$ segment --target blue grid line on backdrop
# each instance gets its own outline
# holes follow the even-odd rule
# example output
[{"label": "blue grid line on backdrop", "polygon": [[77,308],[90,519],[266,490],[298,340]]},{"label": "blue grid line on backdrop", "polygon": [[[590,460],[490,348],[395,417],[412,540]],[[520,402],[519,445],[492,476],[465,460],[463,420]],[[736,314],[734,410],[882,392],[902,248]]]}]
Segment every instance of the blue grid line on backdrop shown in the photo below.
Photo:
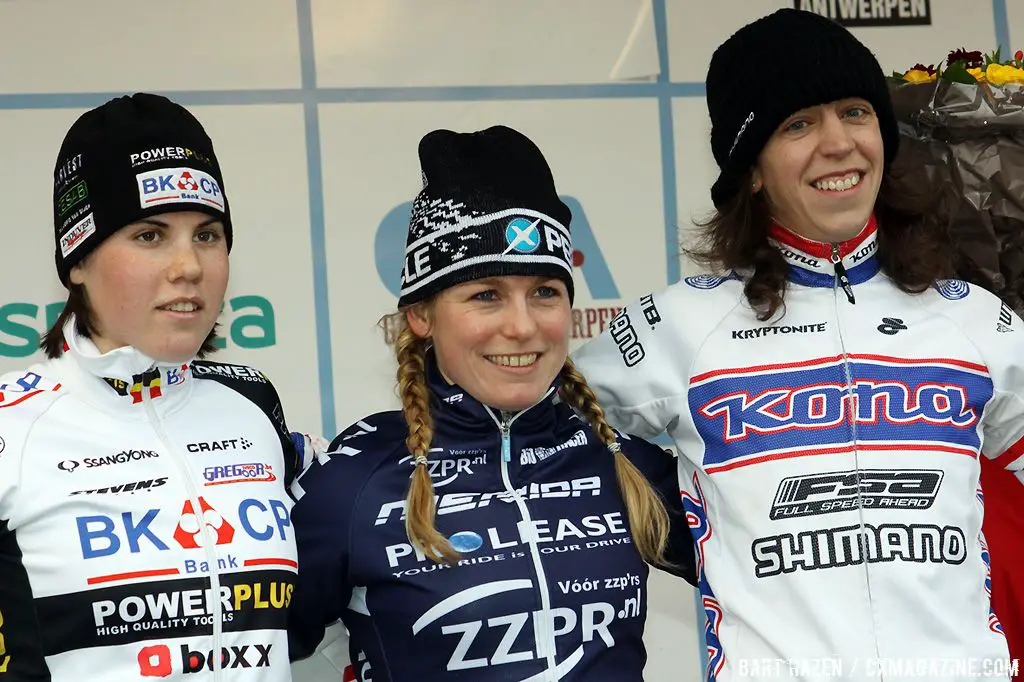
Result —
[{"label": "blue grid line on backdrop", "polygon": [[[654,82],[613,84],[407,87],[318,88],[317,83],[311,0],[296,0],[301,71],[301,88],[239,90],[159,91],[186,106],[231,105],[301,104],[304,110],[314,299],[322,429],[324,434],[336,434],[335,398],[326,257],[326,231],[324,207],[319,115],[319,104],[358,102],[397,102],[656,98],[658,102],[665,230],[667,285],[675,282],[680,276],[676,174],[672,104],[674,98],[704,97],[704,84],[699,82],[672,82],[670,78],[666,0],[652,0],[659,67],[659,74]],[[20,93],[0,94],[0,110],[76,108],[86,109],[97,106],[123,92],[81,92],[77,93]],[[1011,54],[1007,0],[992,0],[996,44]],[[707,667],[707,651],[700,641],[700,656],[703,669]],[[697,624],[703,620],[703,608],[697,594]]]}]

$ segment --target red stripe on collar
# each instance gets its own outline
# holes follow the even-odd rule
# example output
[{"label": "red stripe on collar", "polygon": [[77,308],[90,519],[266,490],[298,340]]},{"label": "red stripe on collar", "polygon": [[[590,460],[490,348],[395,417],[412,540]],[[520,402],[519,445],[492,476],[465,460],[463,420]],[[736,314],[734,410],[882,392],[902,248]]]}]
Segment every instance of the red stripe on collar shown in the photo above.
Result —
[{"label": "red stripe on collar", "polygon": [[[831,244],[808,239],[797,234],[773,220],[769,232],[769,237],[782,244],[819,258],[829,259],[832,254]],[[844,257],[856,250],[861,244],[872,236],[877,230],[877,225],[873,213],[865,226],[857,236],[838,244],[840,256]]]}]

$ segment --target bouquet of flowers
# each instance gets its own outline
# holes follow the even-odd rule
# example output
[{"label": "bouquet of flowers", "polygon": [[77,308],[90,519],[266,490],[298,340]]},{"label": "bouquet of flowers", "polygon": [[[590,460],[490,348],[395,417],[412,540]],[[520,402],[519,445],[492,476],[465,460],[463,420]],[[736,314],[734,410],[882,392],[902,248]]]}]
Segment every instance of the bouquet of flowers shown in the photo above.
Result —
[{"label": "bouquet of flowers", "polygon": [[937,193],[939,216],[959,252],[958,277],[992,290],[1019,313],[1024,315],[1024,53],[1018,50],[1012,59],[1002,59],[998,50],[990,55],[961,49],[951,52],[939,66],[917,64],[903,73],[894,73],[890,79],[890,91],[900,130],[902,148],[893,166],[893,181],[910,193]]}]

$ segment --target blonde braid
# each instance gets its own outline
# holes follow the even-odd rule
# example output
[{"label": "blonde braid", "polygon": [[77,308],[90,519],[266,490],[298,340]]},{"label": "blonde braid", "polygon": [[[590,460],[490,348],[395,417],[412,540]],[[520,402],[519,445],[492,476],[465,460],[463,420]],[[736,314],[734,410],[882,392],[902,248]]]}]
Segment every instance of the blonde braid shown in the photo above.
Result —
[{"label": "blonde braid", "polygon": [[429,390],[426,382],[425,361],[427,341],[416,336],[407,326],[399,333],[395,343],[398,363],[397,376],[399,394],[402,402],[402,411],[408,427],[406,446],[413,459],[415,469],[409,487],[406,503],[406,533],[411,543],[426,556],[436,562],[455,563],[460,557],[447,540],[435,527],[436,510],[433,484],[427,468],[427,456],[433,435],[433,425],[429,407]]},{"label": "blonde braid", "polygon": [[669,517],[663,501],[644,476],[621,451],[615,433],[606,421],[604,411],[583,375],[576,368],[568,358],[562,369],[560,393],[562,400],[584,414],[594,430],[605,445],[615,453],[615,468],[620,489],[626,505],[633,540],[640,554],[648,563],[665,565],[664,554],[669,532]]}]

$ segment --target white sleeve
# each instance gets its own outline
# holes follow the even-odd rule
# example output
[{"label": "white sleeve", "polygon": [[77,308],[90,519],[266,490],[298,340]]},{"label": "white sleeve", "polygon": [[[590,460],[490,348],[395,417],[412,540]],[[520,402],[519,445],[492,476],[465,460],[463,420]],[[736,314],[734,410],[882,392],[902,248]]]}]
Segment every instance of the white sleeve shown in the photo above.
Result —
[{"label": "white sleeve", "polygon": [[982,415],[983,446],[982,453],[998,465],[1011,471],[1024,483],[1024,323],[1010,307],[988,292],[979,292],[973,306],[965,312],[965,318],[959,321],[962,328],[982,354],[991,379],[993,394]]},{"label": "white sleeve", "polygon": [[652,438],[664,431],[672,429],[685,409],[690,355],[674,319],[666,315],[675,299],[670,288],[659,293],[645,296],[623,308],[600,336],[585,344],[573,354],[573,361],[595,392],[612,426],[620,430],[646,438]]}]

